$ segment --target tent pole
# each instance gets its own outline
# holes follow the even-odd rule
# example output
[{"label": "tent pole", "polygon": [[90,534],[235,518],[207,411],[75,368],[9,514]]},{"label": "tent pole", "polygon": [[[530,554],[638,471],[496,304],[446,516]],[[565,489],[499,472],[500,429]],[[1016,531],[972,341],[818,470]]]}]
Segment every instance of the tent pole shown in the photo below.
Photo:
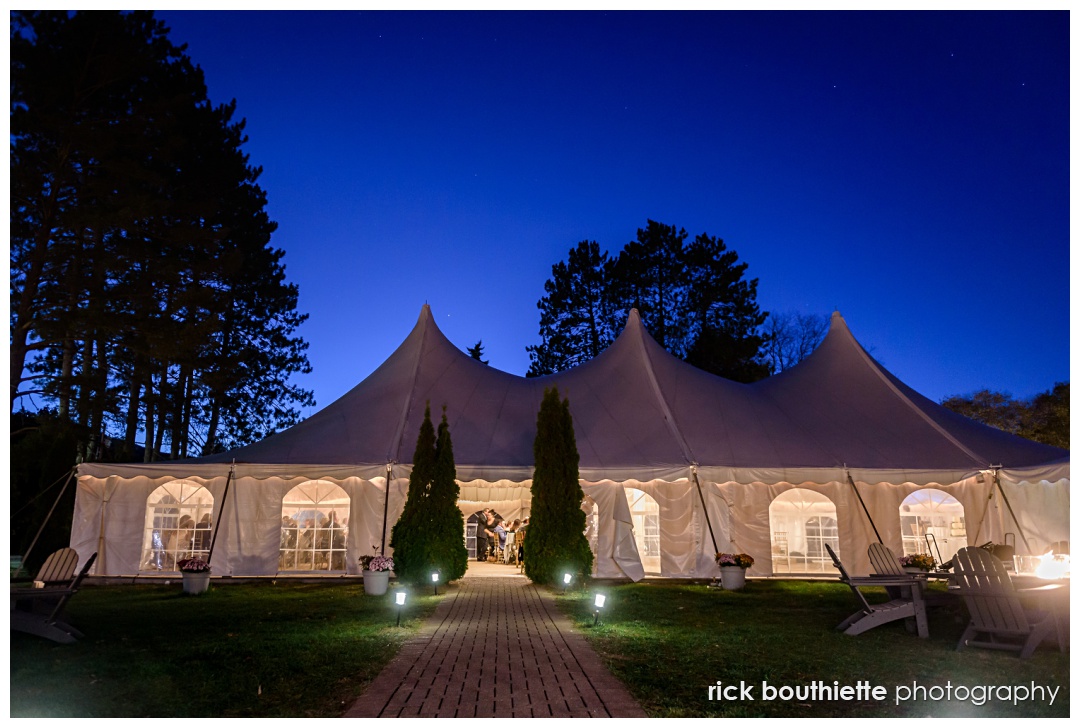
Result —
[{"label": "tent pole", "polygon": [[380,554],[385,557],[387,523],[388,517],[388,508],[389,494],[392,475],[392,466],[389,462],[386,466],[386,482],[384,500],[384,507],[381,548]]},{"label": "tent pole", "polygon": [[230,483],[234,476],[235,464],[235,460],[233,460],[228,474],[222,499],[221,507],[219,510],[218,519],[213,531],[209,552],[207,556],[207,563],[209,563],[212,557],[219,531],[220,525],[227,499]]},{"label": "tent pole", "polygon": [[692,475],[700,497],[706,521],[714,548],[714,553],[719,553],[719,551],[713,530],[705,501],[698,477],[697,472],[697,467],[692,467]]},{"label": "tent pole", "polygon": [[1016,517],[1014,512],[1000,482],[999,475],[999,470],[1000,466],[994,466],[994,481],[1021,536],[1024,542],[1025,549],[1030,553],[1030,546],[1027,540],[1021,525]]},{"label": "tent pole", "polygon": [[[982,516],[979,521],[977,529],[973,539],[969,539],[969,543],[973,543],[978,544],[981,531],[990,512],[990,507],[994,493],[993,486],[987,490],[986,504]],[[977,477],[977,482],[981,483],[985,482],[984,474],[980,472]]]},{"label": "tent pole", "polygon": [[869,512],[861,495],[858,490],[854,481],[850,473],[845,466],[845,471],[848,481],[853,489],[874,531],[875,535],[880,543],[884,543]]},{"label": "tent pole", "polygon": [[22,558],[23,564],[27,563],[28,557],[34,547],[57,506],[76,472],[77,466],[71,469],[64,484],[57,498],[52,506]]}]

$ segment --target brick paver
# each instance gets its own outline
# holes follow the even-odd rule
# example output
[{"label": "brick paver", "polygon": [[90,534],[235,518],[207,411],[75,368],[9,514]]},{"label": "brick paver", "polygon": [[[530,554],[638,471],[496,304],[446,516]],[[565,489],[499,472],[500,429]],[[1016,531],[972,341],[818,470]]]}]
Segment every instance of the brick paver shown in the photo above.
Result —
[{"label": "brick paver", "polygon": [[449,593],[414,638],[408,641],[344,717],[646,717],[639,705],[602,664],[595,652],[558,610],[551,595],[521,577],[465,577]]}]

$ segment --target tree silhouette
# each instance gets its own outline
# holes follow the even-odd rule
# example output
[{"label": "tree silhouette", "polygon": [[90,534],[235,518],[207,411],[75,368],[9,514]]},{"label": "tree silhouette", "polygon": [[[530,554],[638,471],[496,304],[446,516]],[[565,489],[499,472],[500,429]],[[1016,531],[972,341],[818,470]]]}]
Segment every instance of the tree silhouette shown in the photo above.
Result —
[{"label": "tree silhouette", "polygon": [[761,358],[762,336],[759,329],[767,315],[759,310],[756,300],[757,279],[745,279],[746,264],[718,238],[703,233],[687,244],[687,231],[651,220],[613,259],[594,241],[583,241],[570,251],[567,261],[552,266],[552,276],[545,284],[545,295],[537,304],[541,311],[540,344],[528,347],[531,362],[527,376],[540,376],[564,370],[595,357],[614,340],[632,308],[637,308],[646,329],[667,351],[707,371],[739,381],[752,382],[769,374]]}]

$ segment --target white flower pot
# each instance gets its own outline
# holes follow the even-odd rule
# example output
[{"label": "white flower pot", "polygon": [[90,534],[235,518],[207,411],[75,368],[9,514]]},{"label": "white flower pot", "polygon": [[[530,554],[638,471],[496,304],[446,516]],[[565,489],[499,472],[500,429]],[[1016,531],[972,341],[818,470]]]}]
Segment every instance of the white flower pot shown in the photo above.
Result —
[{"label": "white flower pot", "polygon": [[192,594],[201,594],[208,590],[210,578],[210,571],[193,573],[182,572],[182,579],[183,593]]},{"label": "white flower pot", "polygon": [[390,575],[390,571],[373,571],[363,570],[363,583],[366,594],[375,596],[384,595],[388,589]]},{"label": "white flower pot", "polygon": [[720,566],[721,578],[721,584],[725,590],[736,590],[741,589],[745,586],[746,570],[737,566]]}]

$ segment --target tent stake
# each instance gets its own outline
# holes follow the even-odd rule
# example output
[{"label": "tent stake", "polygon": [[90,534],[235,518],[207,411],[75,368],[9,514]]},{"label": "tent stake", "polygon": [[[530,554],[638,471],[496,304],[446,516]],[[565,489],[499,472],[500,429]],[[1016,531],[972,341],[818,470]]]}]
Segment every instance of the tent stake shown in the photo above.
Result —
[{"label": "tent stake", "polygon": [[696,467],[692,468],[692,473],[701,501],[706,521],[714,548],[714,553],[719,553],[719,551],[713,530],[705,501],[698,477]]},{"label": "tent stake", "polygon": [[382,537],[380,555],[385,556],[386,540],[386,534],[388,515],[388,507],[389,493],[392,474],[392,465],[387,462],[386,469],[386,483],[384,499],[384,508],[382,532]]},{"label": "tent stake", "polygon": [[1015,514],[1000,482],[999,475],[999,470],[1000,466],[996,466],[993,471],[994,475],[994,481],[1003,499],[1012,518],[1016,524],[1018,530],[1024,542],[1025,548],[1030,554],[1030,548],[1022,527]]},{"label": "tent stake", "polygon": [[218,519],[213,530],[213,534],[207,559],[207,563],[210,563],[216,542],[228,495],[230,483],[234,476],[235,464],[235,460],[231,464],[229,474],[228,474],[222,499],[221,507],[219,510]]},{"label": "tent stake", "polygon": [[869,512],[861,495],[858,490],[854,481],[850,473],[845,466],[845,471],[848,481],[855,492],[862,507],[874,531],[875,535],[880,543],[884,543]]}]

